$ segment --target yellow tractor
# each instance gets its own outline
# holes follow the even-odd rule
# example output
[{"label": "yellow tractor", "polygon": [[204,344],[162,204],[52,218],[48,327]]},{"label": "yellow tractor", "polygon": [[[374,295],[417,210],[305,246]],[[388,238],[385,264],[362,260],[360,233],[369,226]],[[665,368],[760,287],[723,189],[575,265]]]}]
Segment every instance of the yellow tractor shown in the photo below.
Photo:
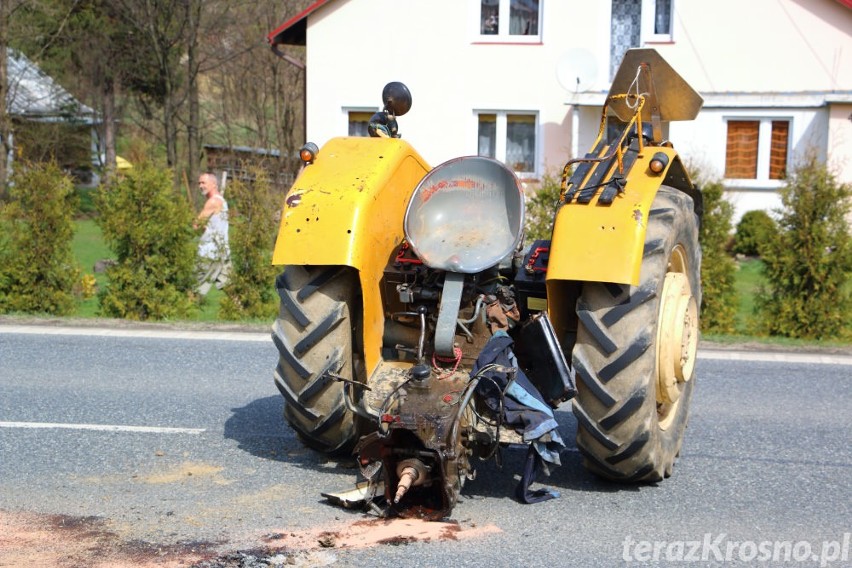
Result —
[{"label": "yellow tractor", "polygon": [[273,378],[285,401],[284,417],[308,447],[327,453],[354,453],[364,479],[384,514],[450,515],[465,481],[474,479],[477,463],[496,457],[506,444],[528,444],[529,454],[516,497],[528,503],[550,497],[545,490],[528,489],[538,474],[558,464],[562,442],[553,410],[571,399],[577,423],[576,443],[588,470],[607,479],[631,483],[656,482],[669,476],[682,444],[692,397],[701,299],[699,229],[703,201],[672,144],[663,137],[669,121],[692,120],[701,108],[702,98],[652,49],[633,49],[626,54],[603,106],[598,136],[590,152],[565,164],[550,240],[524,243],[524,193],[515,174],[498,161],[478,156],[461,157],[431,168],[412,146],[399,138],[397,118],[410,110],[412,96],[402,83],[388,83],[382,94],[384,108],[370,119],[370,137],[335,137],[321,148],[308,142],[300,151],[305,166],[286,197],[272,263],[284,267],[276,283],[282,304],[272,335],[281,356]]}]

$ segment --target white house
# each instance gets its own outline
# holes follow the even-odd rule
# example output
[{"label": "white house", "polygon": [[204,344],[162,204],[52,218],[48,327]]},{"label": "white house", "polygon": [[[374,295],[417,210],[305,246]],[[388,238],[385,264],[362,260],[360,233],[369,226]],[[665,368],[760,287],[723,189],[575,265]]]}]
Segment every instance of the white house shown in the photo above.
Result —
[{"label": "white house", "polygon": [[269,34],[273,47],[289,44],[306,45],[306,138],[321,145],[333,136],[363,133],[368,117],[381,106],[381,88],[389,81],[403,81],[413,93],[413,107],[399,122],[402,135],[433,165],[459,155],[482,154],[499,158],[525,178],[535,179],[548,172],[557,173],[568,159],[587,151],[597,133],[601,105],[623,53],[630,47],[653,47],[704,97],[704,108],[694,122],[672,124],[668,136],[684,156],[709,174],[722,178],[738,217],[749,209],[770,209],[780,204],[775,190],[782,185],[785,172],[810,149],[829,161],[843,181],[852,182],[852,0],[719,0],[712,2],[677,0],[319,0]]}]

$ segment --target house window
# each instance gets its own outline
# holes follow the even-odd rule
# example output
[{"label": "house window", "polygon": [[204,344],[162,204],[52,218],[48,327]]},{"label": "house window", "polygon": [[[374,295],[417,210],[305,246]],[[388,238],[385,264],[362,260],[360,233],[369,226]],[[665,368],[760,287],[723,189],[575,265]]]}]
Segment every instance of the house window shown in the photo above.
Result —
[{"label": "house window", "polygon": [[726,155],[725,178],[734,179],[757,179],[757,156],[759,141],[759,121],[728,121],[727,128],[727,138]]},{"label": "house window", "polygon": [[780,180],[786,177],[788,154],[790,121],[766,119],[752,120],[727,120],[727,129],[725,178],[730,179],[757,180]]},{"label": "house window", "polygon": [[788,147],[789,143],[789,121],[778,120],[771,123],[771,141],[770,152],[769,179],[776,180],[786,179]]},{"label": "house window", "polygon": [[478,155],[492,158],[496,158],[496,114],[480,114],[478,128]]},{"label": "house window", "polygon": [[611,78],[615,75],[624,55],[628,49],[639,47],[647,43],[662,42],[672,42],[673,35],[674,0],[611,0]]},{"label": "house window", "polygon": [[642,43],[667,42],[671,42],[673,38],[673,34],[674,0],[641,0],[642,4]]},{"label": "house window", "polygon": [[537,119],[535,114],[522,114],[500,112],[496,113],[478,113],[478,136],[477,149],[478,155],[494,158],[503,162],[517,173],[522,174],[534,174],[536,170],[536,147]]},{"label": "house window", "polygon": [[368,125],[371,118],[375,111],[348,111],[348,136],[355,136],[364,137],[368,136]]},{"label": "house window", "polygon": [[542,0],[473,0],[477,3],[478,27],[477,33],[479,41],[504,41],[520,43],[527,42],[540,42],[541,32],[541,6]]},{"label": "house window", "polygon": [[642,12],[641,0],[612,0],[611,15],[610,78],[614,77],[627,50],[631,48],[640,46],[640,16]]},{"label": "house window", "polygon": [[654,0],[653,35],[671,36],[672,32],[672,4],[673,0]]}]

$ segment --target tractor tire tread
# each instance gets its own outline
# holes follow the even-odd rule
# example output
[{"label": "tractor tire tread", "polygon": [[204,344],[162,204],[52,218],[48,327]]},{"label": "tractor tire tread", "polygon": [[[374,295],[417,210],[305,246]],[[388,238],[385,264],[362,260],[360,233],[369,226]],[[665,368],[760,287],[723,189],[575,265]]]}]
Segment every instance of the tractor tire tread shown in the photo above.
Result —
[{"label": "tractor tire tread", "polygon": [[578,381],[578,394],[572,404],[578,423],[576,444],[588,470],[609,480],[628,483],[659,481],[671,474],[672,464],[681,445],[694,379],[688,382],[672,423],[664,430],[658,426],[656,395],[656,340],[662,286],[671,252],[676,245],[687,250],[687,274],[695,296],[700,306],[698,222],[693,210],[691,198],[676,189],[661,186],[649,213],[639,286],[586,282],[577,303],[578,335],[572,354],[572,361]]},{"label": "tractor tire tread", "polygon": [[343,395],[343,385],[333,379],[330,373],[352,374],[352,318],[358,316],[355,304],[357,297],[357,281],[354,272],[338,266],[307,267],[294,265],[286,267],[276,280],[278,294],[281,299],[279,316],[273,327],[273,341],[279,352],[279,361],[274,374],[274,383],[285,399],[284,416],[305,444],[314,449],[329,454],[343,453],[350,449],[359,437],[360,423],[346,405]]}]

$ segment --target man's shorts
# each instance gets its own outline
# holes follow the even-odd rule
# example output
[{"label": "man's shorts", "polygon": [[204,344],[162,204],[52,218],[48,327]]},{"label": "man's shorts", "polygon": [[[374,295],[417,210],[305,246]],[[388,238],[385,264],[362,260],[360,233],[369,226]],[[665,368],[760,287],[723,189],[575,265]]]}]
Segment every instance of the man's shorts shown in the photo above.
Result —
[{"label": "man's shorts", "polygon": [[206,296],[214,284],[217,289],[221,289],[228,283],[231,268],[231,264],[229,260],[223,261],[204,258],[200,258],[197,267],[197,277],[198,285],[196,290],[201,296]]}]

